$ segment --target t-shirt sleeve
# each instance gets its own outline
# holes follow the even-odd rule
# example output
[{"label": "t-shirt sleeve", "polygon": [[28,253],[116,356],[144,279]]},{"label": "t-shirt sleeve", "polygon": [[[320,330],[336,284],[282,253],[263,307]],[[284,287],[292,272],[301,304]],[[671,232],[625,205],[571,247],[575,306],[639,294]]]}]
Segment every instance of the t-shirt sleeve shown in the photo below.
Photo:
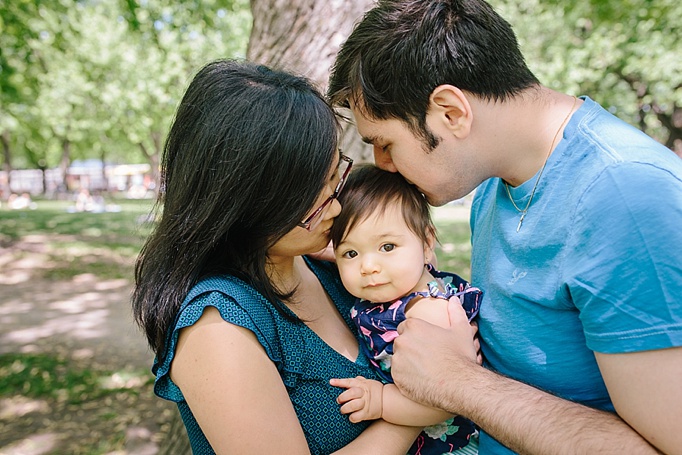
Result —
[{"label": "t-shirt sleeve", "polygon": [[[219,291],[213,291],[198,295],[187,305],[182,309],[169,339],[165,357],[161,363],[155,362],[152,372],[156,375],[154,390],[159,397],[176,402],[184,401],[184,397],[178,386],[174,384],[170,377],[170,367],[174,357],[180,330],[196,323],[202,315],[207,306],[211,306],[217,309],[225,321],[247,329],[253,332],[271,360],[279,367],[281,366],[281,354],[275,345],[269,342],[269,338],[258,326],[254,320],[254,316],[234,298]],[[266,327],[272,326],[274,324],[261,324]]]},{"label": "t-shirt sleeve", "polygon": [[565,278],[570,296],[579,311],[588,347],[594,351],[605,353],[630,352],[665,348],[682,345],[682,183],[679,176],[650,164],[628,162],[611,165],[598,176],[582,197],[576,212],[565,265]]}]

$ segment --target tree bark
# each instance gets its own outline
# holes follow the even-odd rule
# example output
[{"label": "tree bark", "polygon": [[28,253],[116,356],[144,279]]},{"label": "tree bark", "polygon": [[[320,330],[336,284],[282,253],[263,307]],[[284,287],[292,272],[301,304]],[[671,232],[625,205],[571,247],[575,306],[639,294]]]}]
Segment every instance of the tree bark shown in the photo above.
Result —
[{"label": "tree bark", "polygon": [[158,455],[188,455],[192,454],[186,430],[179,411],[175,411],[173,415],[168,432],[160,444]]},{"label": "tree bark", "polygon": [[[325,93],[330,71],[340,46],[351,32],[354,24],[363,14],[373,6],[375,0],[250,0],[253,19],[253,26],[248,47],[247,59],[308,77]],[[361,141],[353,125],[344,122],[344,132],[340,141],[342,151],[359,162],[372,160],[372,149]]]},{"label": "tree bark", "polygon": [[71,144],[70,140],[65,137],[61,138],[62,152],[59,164],[59,168],[61,172],[62,178],[62,183],[63,187],[67,192],[71,190],[69,187],[68,174],[69,167],[71,163]]},{"label": "tree bark", "polygon": [[163,145],[161,141],[161,134],[157,131],[151,131],[150,135],[154,149],[150,152],[143,142],[138,143],[138,146],[149,163],[151,167],[151,178],[154,183],[153,192],[158,195],[161,187],[160,160]]},{"label": "tree bark", "polygon": [[10,134],[8,130],[4,130],[0,136],[0,140],[2,144],[4,161],[3,166],[6,177],[1,183],[2,187],[0,187],[0,199],[7,200],[11,193],[11,174],[12,168],[11,161],[11,157]]}]

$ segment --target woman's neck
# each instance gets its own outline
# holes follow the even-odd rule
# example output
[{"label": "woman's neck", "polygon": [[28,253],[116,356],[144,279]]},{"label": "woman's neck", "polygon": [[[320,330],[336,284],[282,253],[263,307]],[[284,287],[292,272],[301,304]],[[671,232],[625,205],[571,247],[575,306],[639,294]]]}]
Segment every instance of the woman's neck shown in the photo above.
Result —
[{"label": "woman's neck", "polygon": [[287,293],[297,288],[301,280],[301,270],[300,266],[305,264],[302,257],[299,256],[295,257],[280,257],[268,258],[266,265],[266,273],[275,287],[282,293]]}]

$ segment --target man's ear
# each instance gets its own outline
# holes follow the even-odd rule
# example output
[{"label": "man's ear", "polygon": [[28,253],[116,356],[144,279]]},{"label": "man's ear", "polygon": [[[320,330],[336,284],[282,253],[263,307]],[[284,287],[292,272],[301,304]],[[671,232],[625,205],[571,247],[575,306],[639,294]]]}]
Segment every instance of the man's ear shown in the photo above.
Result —
[{"label": "man's ear", "polygon": [[462,139],[468,136],[471,130],[471,126],[473,119],[473,113],[467,95],[460,89],[451,85],[445,84],[437,87],[431,92],[428,116],[436,116],[437,121],[441,122],[457,137]]}]

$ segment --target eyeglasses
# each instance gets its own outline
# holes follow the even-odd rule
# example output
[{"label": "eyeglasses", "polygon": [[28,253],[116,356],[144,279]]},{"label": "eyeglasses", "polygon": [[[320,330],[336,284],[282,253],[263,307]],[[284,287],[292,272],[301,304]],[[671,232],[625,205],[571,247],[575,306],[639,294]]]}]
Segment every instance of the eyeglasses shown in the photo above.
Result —
[{"label": "eyeglasses", "polygon": [[319,225],[330,206],[333,200],[337,198],[342,190],[352,166],[353,161],[350,157],[340,154],[340,158],[338,170],[338,175],[341,176],[337,185],[333,193],[305,220],[297,225],[310,231],[314,230]]}]

